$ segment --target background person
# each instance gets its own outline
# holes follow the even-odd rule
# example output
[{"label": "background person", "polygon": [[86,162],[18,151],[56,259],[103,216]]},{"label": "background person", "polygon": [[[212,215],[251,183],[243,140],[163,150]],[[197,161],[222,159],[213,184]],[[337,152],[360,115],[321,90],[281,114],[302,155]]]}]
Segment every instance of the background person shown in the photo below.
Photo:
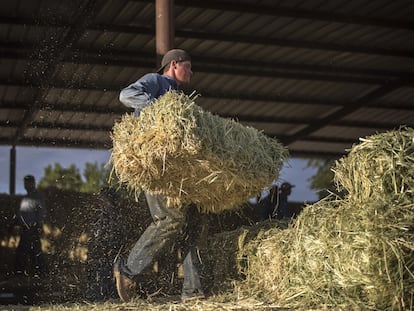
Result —
[{"label": "background person", "polygon": [[26,175],[24,178],[24,186],[28,194],[22,198],[18,212],[14,224],[20,226],[20,240],[16,250],[15,271],[16,274],[27,274],[32,272],[36,275],[42,274],[46,271],[45,260],[41,248],[41,243],[40,239],[46,217],[46,209],[43,194],[37,190],[34,176],[30,175]]},{"label": "background person", "polygon": [[280,219],[287,218],[291,218],[295,216],[295,214],[293,210],[290,206],[288,201],[288,197],[291,193],[293,187],[296,187],[288,182],[284,182],[280,187],[279,194],[278,206],[277,211],[277,218]]}]

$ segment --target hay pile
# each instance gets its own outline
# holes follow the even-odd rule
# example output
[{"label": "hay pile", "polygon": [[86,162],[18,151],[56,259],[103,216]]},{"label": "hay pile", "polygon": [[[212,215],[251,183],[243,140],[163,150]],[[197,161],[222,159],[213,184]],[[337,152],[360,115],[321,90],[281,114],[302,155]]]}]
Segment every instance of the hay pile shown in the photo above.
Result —
[{"label": "hay pile", "polygon": [[249,263],[246,273],[248,277],[245,282],[238,284],[238,289],[242,296],[253,297],[262,301],[275,302],[285,306],[314,308],[324,306],[348,309],[381,310],[413,310],[414,288],[414,202],[413,198],[414,158],[414,130],[410,128],[401,129],[371,136],[352,148],[347,156],[336,162],[334,168],[335,176],[339,189],[349,192],[342,198],[332,196],[304,209],[294,224],[286,230],[273,233],[269,232],[268,237],[252,241],[244,247]]},{"label": "hay pile", "polygon": [[145,108],[137,119],[131,115],[125,115],[122,120],[114,125],[112,136],[113,146],[111,159],[117,176],[121,182],[125,182],[133,190],[141,189],[153,194],[161,194],[167,197],[168,206],[179,206],[195,203],[203,212],[217,212],[238,207],[249,198],[254,196],[278,177],[278,173],[288,155],[287,150],[279,143],[253,128],[245,127],[233,120],[225,119],[202,110],[195,102],[197,96],[189,96],[176,92],[167,92],[152,105]]}]

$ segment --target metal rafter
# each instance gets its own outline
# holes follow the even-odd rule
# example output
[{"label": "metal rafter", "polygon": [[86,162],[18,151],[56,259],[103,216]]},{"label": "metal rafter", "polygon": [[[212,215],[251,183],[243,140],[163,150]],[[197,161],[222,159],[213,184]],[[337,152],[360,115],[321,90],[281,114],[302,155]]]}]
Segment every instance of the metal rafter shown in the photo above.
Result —
[{"label": "metal rafter", "polygon": [[[257,5],[245,3],[241,3],[238,1],[230,1],[212,0],[208,1],[198,0],[175,0],[175,4],[178,6],[226,11],[230,11],[262,15],[277,16],[281,16],[290,18],[316,20],[324,21],[334,23],[355,24],[367,26],[377,26],[387,28],[393,28],[414,30],[414,23],[411,21],[402,21],[394,19],[388,19],[362,16],[347,14],[342,14],[328,11],[314,10],[310,10],[295,8],[289,8],[271,5]],[[137,1],[150,2],[147,0],[134,0]]]},{"label": "metal rafter", "polygon": [[[276,103],[288,103],[294,105],[314,105],[340,108],[354,104],[350,101],[326,100],[325,99],[309,98],[290,96],[271,96],[263,94],[237,93],[221,93],[208,90],[200,89],[199,92],[204,99],[220,99],[232,101],[251,101]],[[51,81],[48,89],[70,89],[84,91],[95,91],[110,92],[118,94],[121,85],[106,85],[94,83],[73,83],[68,85],[63,81],[56,80]],[[371,101],[367,107],[372,108],[413,111],[413,108],[403,104],[393,103],[379,103],[375,101]],[[42,87],[35,81],[28,83],[18,79],[9,78],[4,80],[0,80],[0,85],[11,86],[22,88],[29,87]],[[26,108],[32,103],[26,102],[19,102],[21,103],[1,101],[0,108]],[[54,109],[62,104],[52,104],[44,102],[38,106],[47,109]],[[70,105],[74,109],[79,109],[89,111],[86,105]],[[120,108],[121,112],[128,108]],[[97,106],[92,109],[102,109]],[[107,108],[101,108],[105,110]]]},{"label": "metal rafter", "polygon": [[335,124],[339,120],[362,107],[369,104],[373,101],[399,88],[404,85],[405,81],[397,79],[379,87],[362,97],[353,103],[349,104],[334,112],[320,119],[320,122],[311,124],[307,126],[290,137],[291,138],[284,143],[289,144],[297,140],[299,140],[324,127],[330,124]]},{"label": "metal rafter", "polygon": [[44,99],[44,90],[48,88],[54,77],[55,70],[61,61],[65,50],[71,48],[78,40],[96,13],[96,8],[97,0],[91,0],[81,3],[80,7],[73,16],[73,23],[72,27],[68,27],[64,30],[51,29],[53,33],[49,33],[50,37],[41,42],[32,53],[33,57],[37,59],[37,55],[41,55],[37,62],[33,63],[31,67],[26,70],[25,78],[30,81],[34,79],[38,80],[41,87],[36,90],[33,100],[33,103],[25,112],[20,125],[12,139],[12,145],[16,145],[19,140],[24,136],[24,132],[39,108],[41,103]]},{"label": "metal rafter", "polygon": [[[300,64],[295,64],[276,62],[270,62],[229,58],[209,57],[193,55],[195,65],[198,71],[209,73],[210,72],[218,72],[227,74],[262,75],[276,76],[280,70],[293,72],[292,74],[299,72],[305,73],[310,77],[320,75],[322,79],[334,76],[344,76],[345,81],[349,80],[362,83],[377,83],[380,79],[399,77],[412,78],[414,81],[414,73],[409,71],[397,71],[335,66]],[[154,55],[150,53],[142,52],[127,52],[115,49],[107,49],[103,50],[95,49],[84,49],[76,48],[71,50],[67,50],[62,58],[62,62],[81,64],[90,64],[110,66],[131,67],[143,67],[149,70],[155,68]],[[17,42],[0,42],[0,50],[3,54],[5,58],[21,60],[27,60],[32,47],[23,46]],[[332,78],[340,80],[342,78]],[[259,72],[257,68],[261,68]],[[266,71],[262,70],[266,67]]]},{"label": "metal rafter", "polygon": [[[295,40],[278,37],[267,37],[242,35],[222,33],[215,33],[182,29],[176,29],[175,34],[176,38],[209,40],[214,41],[222,41],[249,44],[263,45],[268,46],[280,46],[294,48],[301,48],[306,49],[366,54],[388,56],[395,57],[414,58],[414,50],[392,49],[377,47],[372,47],[348,44],[340,44],[308,41],[304,40]],[[155,28],[147,26],[136,26],[109,24],[92,24],[84,31],[94,31],[119,33],[123,33],[147,35],[153,37],[155,33]],[[0,17],[1,24],[22,25],[36,27],[50,26],[46,20],[39,24],[35,19],[16,19],[5,17]],[[64,22],[57,24],[54,20],[52,26],[64,28],[70,25]]]}]

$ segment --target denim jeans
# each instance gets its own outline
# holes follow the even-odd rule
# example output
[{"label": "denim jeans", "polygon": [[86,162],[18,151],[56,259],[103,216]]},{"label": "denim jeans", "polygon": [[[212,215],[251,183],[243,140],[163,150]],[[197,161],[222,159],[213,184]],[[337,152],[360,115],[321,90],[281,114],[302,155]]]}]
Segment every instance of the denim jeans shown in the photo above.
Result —
[{"label": "denim jeans", "polygon": [[130,252],[126,263],[121,271],[132,278],[138,276],[164,251],[168,249],[176,242],[180,242],[184,256],[183,264],[184,278],[182,293],[187,294],[195,292],[203,292],[201,287],[200,276],[197,267],[200,263],[196,245],[198,239],[198,235],[201,229],[197,217],[193,217],[189,212],[194,210],[194,207],[178,208],[167,208],[165,197],[158,195],[152,195],[145,193],[148,205],[153,221],[140,237]]}]

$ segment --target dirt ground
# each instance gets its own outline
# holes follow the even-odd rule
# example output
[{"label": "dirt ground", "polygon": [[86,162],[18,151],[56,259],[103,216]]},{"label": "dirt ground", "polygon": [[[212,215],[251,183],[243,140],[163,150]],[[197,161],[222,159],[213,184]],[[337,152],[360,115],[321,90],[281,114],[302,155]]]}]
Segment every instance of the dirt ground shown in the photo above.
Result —
[{"label": "dirt ground", "polygon": [[[156,301],[137,300],[129,303],[121,303],[118,301],[110,301],[99,303],[86,303],[88,302],[72,304],[69,303],[65,304],[33,306],[13,305],[0,306],[0,310],[9,311],[32,311],[36,310],[49,311],[59,311],[74,310],[85,311],[94,310],[98,311],[105,310],[122,310],[157,311],[165,310],[172,311],[204,311],[229,310],[233,311],[256,310],[262,310],[287,311],[292,309],[281,308],[275,305],[268,305],[257,302],[249,301],[229,302],[221,301],[226,298],[216,297],[204,300],[199,300],[190,302],[182,303],[179,299],[175,300],[173,296],[166,299],[159,299]],[[306,311],[296,309],[293,311]]]}]

